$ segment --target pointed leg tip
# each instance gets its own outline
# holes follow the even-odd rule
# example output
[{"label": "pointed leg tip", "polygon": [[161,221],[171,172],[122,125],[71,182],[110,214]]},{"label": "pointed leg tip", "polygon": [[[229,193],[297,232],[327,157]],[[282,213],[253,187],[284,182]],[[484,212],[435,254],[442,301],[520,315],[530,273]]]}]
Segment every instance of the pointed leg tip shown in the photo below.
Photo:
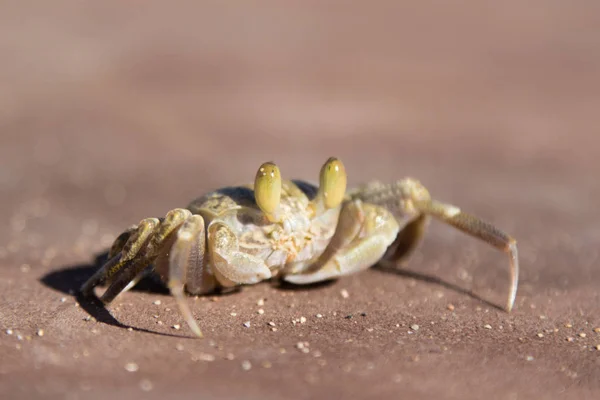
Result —
[{"label": "pointed leg tip", "polygon": [[202,332],[198,326],[198,325],[194,323],[195,324],[190,324],[190,327],[193,333],[199,338],[204,338],[204,336]]},{"label": "pointed leg tip", "polygon": [[513,309],[515,303],[516,297],[516,287],[513,287],[510,294],[505,308],[507,313],[511,313],[511,312]]},{"label": "pointed leg tip", "polygon": [[171,288],[171,292],[175,298],[181,313],[183,315],[184,319],[191,330],[198,338],[203,338],[203,335],[187,304],[183,295],[183,290],[182,285],[176,284],[172,282],[170,284]]},{"label": "pointed leg tip", "polygon": [[508,246],[508,250],[510,255],[510,269],[511,283],[508,301],[506,309],[509,314],[512,310],[516,299],[519,281],[519,264],[517,247],[516,242],[513,238]]},{"label": "pointed leg tip", "polygon": [[506,307],[506,309],[507,313],[511,313],[512,309],[513,310],[516,299],[516,287],[515,287],[511,290]]}]

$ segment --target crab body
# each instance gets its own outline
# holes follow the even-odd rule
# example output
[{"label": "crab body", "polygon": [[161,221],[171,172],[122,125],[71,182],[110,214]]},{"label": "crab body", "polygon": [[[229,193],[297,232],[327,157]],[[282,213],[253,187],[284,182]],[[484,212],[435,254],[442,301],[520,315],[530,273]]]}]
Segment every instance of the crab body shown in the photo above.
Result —
[{"label": "crab body", "polygon": [[[207,268],[214,277],[214,286],[231,287],[243,283],[252,284],[281,275],[302,272],[315,262],[324,251],[336,229],[341,207],[330,209],[320,215],[316,215],[314,208],[310,207],[311,201],[317,193],[317,186],[301,181],[283,181],[280,206],[285,217],[281,222],[271,222],[256,204],[252,185],[223,188],[207,194],[191,202],[186,208],[191,212],[202,216],[206,226]],[[247,275],[244,268],[219,268],[223,261],[233,258],[242,253],[255,266]],[[206,291],[211,291],[211,287],[206,287]]]},{"label": "crab body", "polygon": [[202,334],[184,298],[184,293],[205,294],[220,288],[230,288],[276,278],[295,284],[308,284],[336,278],[363,270],[385,260],[397,264],[407,259],[420,241],[431,215],[506,252],[509,256],[511,281],[507,310],[513,307],[518,279],[518,265],[516,241],[496,227],[462,211],[457,207],[433,200],[426,189],[415,179],[408,178],[388,184],[375,181],[346,192],[346,175],[343,163],[332,157],[321,168],[319,186],[302,181],[282,180],[277,165],[265,162],[259,169],[253,184],[220,188],[192,201],[187,207],[170,210],[164,218],[146,218],[117,237],[109,253],[109,261],[92,276],[81,288],[84,294],[91,295],[96,286],[105,282],[110,284],[100,299],[108,305],[116,296],[132,287],[149,271],[155,271],[168,286],[189,326],[198,337]]}]

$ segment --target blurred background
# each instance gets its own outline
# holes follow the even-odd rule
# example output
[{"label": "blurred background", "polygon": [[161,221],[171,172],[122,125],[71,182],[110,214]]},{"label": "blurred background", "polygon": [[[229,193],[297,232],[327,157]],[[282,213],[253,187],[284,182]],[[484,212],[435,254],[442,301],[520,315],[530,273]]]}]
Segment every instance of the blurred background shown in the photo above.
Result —
[{"label": "blurred background", "polygon": [[[561,302],[560,315],[597,307],[599,219],[597,214],[600,88],[600,2],[588,0],[476,1],[177,1],[92,1],[4,1],[0,3],[0,223],[0,258],[7,282],[26,290],[0,294],[3,304],[45,294],[43,287],[8,276],[23,262],[39,275],[76,262],[89,262],[95,252],[105,249],[117,233],[143,217],[158,216],[213,188],[252,180],[258,166],[269,159],[278,163],[285,177],[315,180],[322,163],[332,154],[344,160],[351,185],[371,179],[390,181],[409,175],[420,179],[436,197],[456,204],[500,225],[519,239],[523,269],[518,307],[527,311],[529,302],[550,305],[549,299],[567,295],[583,302],[576,306]],[[503,256],[451,229],[434,229],[415,268],[475,289],[503,303],[506,280]],[[17,309],[8,307],[3,316],[18,322]],[[487,262],[471,262],[477,256]]]}]

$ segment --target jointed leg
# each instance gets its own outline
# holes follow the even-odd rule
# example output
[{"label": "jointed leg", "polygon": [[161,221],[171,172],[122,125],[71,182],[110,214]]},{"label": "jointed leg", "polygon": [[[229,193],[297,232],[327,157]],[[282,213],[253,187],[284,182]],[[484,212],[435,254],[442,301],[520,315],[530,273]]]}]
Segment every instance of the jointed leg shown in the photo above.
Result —
[{"label": "jointed leg", "polygon": [[142,220],[136,230],[131,228],[117,238],[111,249],[115,254],[121,248],[120,252],[116,254],[82,286],[81,290],[84,295],[91,295],[95,286],[107,281],[111,283],[100,299],[106,304],[112,302],[117,295],[130,286],[131,282],[140,277],[141,273],[149,266],[160,253],[162,248],[172,234],[191,213],[187,210],[177,209],[169,212],[162,222],[155,218],[150,218]]},{"label": "jointed leg", "polygon": [[288,275],[284,277],[285,281],[296,284],[307,284],[351,274],[368,268],[375,264],[379,261],[396,237],[399,228],[398,224],[392,214],[384,208],[370,204],[364,204],[359,200],[344,204],[340,217],[337,230],[328,247],[321,258],[314,267],[303,273]]},{"label": "jointed leg", "polygon": [[516,296],[518,284],[519,272],[518,254],[516,240],[490,223],[484,221],[477,217],[467,213],[463,212],[458,208],[454,206],[435,201],[431,201],[417,205],[423,212],[433,216],[466,233],[482,240],[501,250],[509,255],[510,289],[506,308],[509,313],[512,310]]},{"label": "jointed leg", "polygon": [[152,266],[148,266],[143,270],[136,276],[134,278],[131,282],[128,283],[126,287],[122,290],[120,294],[122,294],[130,290],[134,287],[143,279],[152,274],[153,268]]},{"label": "jointed leg", "polygon": [[203,218],[199,215],[191,215],[181,226],[177,232],[176,237],[168,255],[168,269],[169,273],[168,286],[179,307],[181,313],[192,331],[199,337],[203,336],[187,304],[184,293],[185,284],[191,293],[200,293],[212,289],[214,285],[214,278],[207,273],[204,261],[205,249],[205,228]]},{"label": "jointed leg", "polygon": [[139,225],[135,228],[130,228],[116,239],[109,253],[110,258],[92,277],[87,280],[81,288],[81,292],[87,296],[91,295],[95,287],[105,282],[110,281],[127,265],[136,257],[140,251],[144,249],[159,224],[159,220],[155,218],[148,218],[141,221]]},{"label": "jointed leg", "polygon": [[350,193],[352,199],[359,199],[365,202],[382,206],[391,211],[399,221],[412,220],[399,235],[395,243],[397,249],[389,249],[388,258],[395,260],[401,259],[409,254],[419,242],[426,224],[427,216],[432,216],[490,244],[508,254],[509,258],[510,287],[506,310],[510,312],[514,304],[518,283],[519,267],[516,240],[496,227],[472,215],[462,212],[459,208],[433,200],[425,187],[416,180],[409,178],[390,184],[385,184],[378,182],[373,182],[357,189]]},{"label": "jointed leg", "polygon": [[206,271],[204,262],[205,244],[204,220],[198,215],[191,215],[190,211],[183,209],[176,209],[169,212],[162,221],[155,218],[144,219],[137,227],[132,227],[117,238],[110,251],[112,258],[91,278],[81,287],[86,296],[91,294],[95,286],[105,281],[112,282],[101,299],[105,304],[112,302],[116,296],[134,286],[147,270],[150,264],[154,263],[158,274],[168,275],[168,286],[177,303],[181,313],[193,332],[201,338],[202,334],[185,300],[184,289],[186,282],[191,293],[205,292],[215,287],[214,278]]},{"label": "jointed leg", "polygon": [[119,235],[114,241],[109,251],[108,258],[110,259],[116,255],[121,253],[124,247],[130,239],[131,235],[138,231],[139,225],[133,225]]},{"label": "jointed leg", "polygon": [[[138,225],[133,225],[118,236],[114,241],[108,253],[108,262],[99,270],[95,273],[95,279],[91,279],[86,282],[87,287],[85,292],[89,295],[91,290],[97,285],[103,283],[107,279],[106,272],[110,270],[114,270],[116,271],[120,269],[117,265],[121,258],[121,254],[123,249],[133,234],[135,234],[138,229]],[[122,293],[127,291],[134,287],[142,279],[146,276],[148,270],[144,270],[129,283],[125,288]]]},{"label": "jointed leg", "polygon": [[123,249],[124,261],[120,273],[116,275],[113,281],[101,298],[104,303],[107,304],[113,301],[115,297],[119,295],[128,284],[133,280],[150,264],[160,255],[161,251],[169,241],[172,235],[191,214],[190,211],[183,209],[175,209],[168,212],[164,219],[155,229],[147,241],[147,245],[142,252],[135,242],[133,247],[137,248],[137,252],[128,251],[128,246],[131,242],[131,238]]},{"label": "jointed leg", "polygon": [[405,263],[421,242],[425,233],[428,224],[430,219],[428,215],[422,214],[406,225],[398,234],[395,241],[389,248],[384,258],[387,260],[392,262],[397,265]]}]

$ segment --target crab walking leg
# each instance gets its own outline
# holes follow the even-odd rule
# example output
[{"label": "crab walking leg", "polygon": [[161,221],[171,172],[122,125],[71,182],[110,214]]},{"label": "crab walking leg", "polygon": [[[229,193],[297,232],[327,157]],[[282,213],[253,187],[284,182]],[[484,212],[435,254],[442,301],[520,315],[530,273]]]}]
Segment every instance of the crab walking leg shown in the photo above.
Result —
[{"label": "crab walking leg", "polygon": [[117,254],[110,259],[100,268],[80,287],[80,291],[84,296],[88,297],[92,295],[93,291],[96,286],[100,285],[106,281],[108,277],[108,272],[114,270],[116,266],[118,266],[121,258],[121,254]]},{"label": "crab walking leg", "polygon": [[84,295],[89,296],[93,293],[93,289],[104,282],[109,281],[121,271],[147,244],[152,234],[159,224],[158,218],[148,218],[141,221],[134,231],[127,231],[121,234],[115,241],[109,254],[112,256],[95,274],[84,283],[80,290]]},{"label": "crab walking leg", "polygon": [[193,215],[186,223],[183,228],[189,229],[185,226],[188,225],[190,230],[196,237],[191,246],[187,262],[187,269],[186,288],[189,293],[195,295],[211,293],[216,289],[217,284],[214,276],[211,272],[207,261],[205,257],[206,253],[206,234],[205,223],[203,217],[199,215]]},{"label": "crab walking leg", "polygon": [[[341,250],[347,248],[356,240],[362,229],[365,219],[365,214],[363,208],[363,203],[359,200],[355,200],[347,203],[341,208],[335,232],[329,243],[318,260],[308,267],[301,270],[300,273],[304,275],[317,271],[322,268],[325,264]],[[295,271],[290,275],[295,275]]]},{"label": "crab walking leg", "polygon": [[[121,253],[124,247],[131,236],[138,229],[138,225],[133,225],[118,236],[113,243],[111,247],[108,255],[109,259]],[[126,292],[136,286],[139,281],[145,277],[150,269],[146,269],[136,276],[124,289],[122,293]]]},{"label": "crab walking leg", "polygon": [[428,202],[417,203],[417,207],[423,212],[433,216],[458,229],[470,235],[480,239],[503,251],[509,255],[510,272],[510,286],[508,299],[506,309],[509,313],[512,309],[515,301],[518,285],[519,271],[518,254],[516,240],[504,232],[493,225],[475,216],[461,211],[458,207],[433,200]]},{"label": "crab walking leg", "polygon": [[132,226],[119,235],[113,242],[108,254],[108,259],[112,258],[116,255],[121,253],[124,247],[129,240],[132,234],[134,234],[138,229],[140,225],[132,225]]},{"label": "crab walking leg", "polygon": [[180,311],[188,325],[195,335],[199,337],[204,337],[194,318],[188,305],[184,293],[184,285],[188,285],[190,291],[197,292],[201,290],[204,263],[205,245],[205,228],[203,218],[199,215],[191,215],[177,231],[176,238],[170,251],[169,262],[169,273],[168,286],[179,307]]},{"label": "crab walking leg", "polygon": [[122,290],[121,294],[126,292],[130,290],[134,287],[144,278],[151,274],[152,270],[153,270],[151,266],[149,266],[141,272],[136,276],[134,278],[131,282],[129,282],[127,286]]},{"label": "crab walking leg", "polygon": [[392,262],[397,265],[402,264],[407,260],[421,242],[425,233],[428,224],[430,219],[427,214],[421,214],[415,219],[407,224],[398,234],[395,240],[386,253],[384,257],[387,260]]},{"label": "crab walking leg", "polygon": [[[168,212],[164,219],[151,233],[150,237],[142,243],[135,243],[134,247],[138,251],[129,251],[125,253],[132,238],[122,251],[126,254],[125,261],[121,266],[113,281],[101,298],[101,301],[107,304],[113,301],[128,285],[133,280],[159,256],[167,243],[169,243],[171,236],[191,214],[190,210],[182,209],[175,209]],[[139,251],[146,242],[148,243],[142,252]]]},{"label": "crab walking leg", "polygon": [[364,204],[358,200],[344,204],[340,215],[340,219],[336,233],[330,245],[324,254],[325,259],[318,262],[320,267],[315,271],[293,275],[284,276],[284,280],[296,284],[309,284],[351,274],[368,268],[377,263],[397,236],[399,229],[399,225],[391,213],[385,208],[369,204]]},{"label": "crab walking leg", "polygon": [[[476,217],[461,211],[458,207],[432,200],[428,190],[418,181],[412,178],[407,178],[390,184],[385,184],[378,182],[372,182],[351,192],[351,197],[355,199],[361,199],[366,202],[383,206],[392,212],[398,220],[418,220],[422,214],[435,217],[455,227],[468,234],[484,241],[507,253],[509,257],[510,288],[506,308],[508,312],[512,310],[517,292],[519,269],[516,240],[496,227]],[[412,221],[407,225],[408,231],[402,232],[397,241],[398,247],[394,253],[391,248],[392,258],[410,254],[410,250],[416,246],[425,227],[425,222],[414,225]],[[403,244],[407,249],[401,248]]]}]

